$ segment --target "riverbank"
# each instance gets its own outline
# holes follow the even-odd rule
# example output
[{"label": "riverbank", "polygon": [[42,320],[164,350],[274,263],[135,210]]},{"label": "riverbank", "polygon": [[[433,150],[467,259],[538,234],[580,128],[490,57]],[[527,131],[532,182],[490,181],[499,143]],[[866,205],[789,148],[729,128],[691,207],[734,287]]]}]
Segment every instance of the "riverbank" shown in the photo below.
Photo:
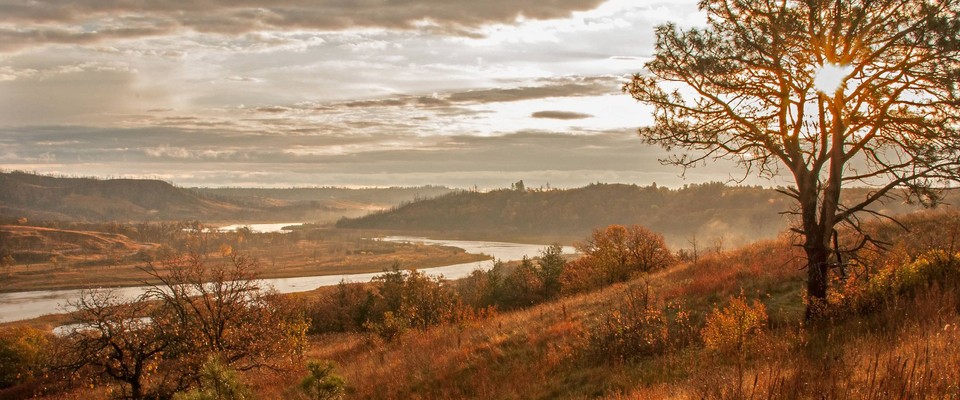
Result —
[{"label": "riverbank", "polygon": [[[493,263],[492,259],[507,261],[519,260],[525,257],[536,257],[544,245],[473,241],[454,241],[404,237],[389,237],[378,241],[384,244],[406,248],[417,249],[421,252],[438,251],[451,253],[454,248],[458,257],[466,257],[472,260],[430,267],[423,264],[410,264],[400,263],[400,268],[416,268],[432,275],[441,275],[450,279],[456,279],[469,275],[473,270],[491,268]],[[46,314],[62,312],[65,304],[79,296],[81,290],[48,290],[8,293],[0,293],[0,322],[10,322],[38,317]],[[389,268],[392,264],[375,271],[360,272],[353,270],[348,273],[306,276],[269,278],[261,275],[262,282],[280,293],[290,293],[308,291],[323,286],[335,285],[341,281],[366,282]],[[144,289],[141,287],[126,287],[118,290],[123,296],[130,298],[136,297]],[[573,248],[566,248],[567,252],[572,252]]]},{"label": "riverbank", "polygon": [[257,259],[259,277],[267,279],[380,272],[390,269],[397,262],[401,268],[431,268],[446,265],[487,260],[489,256],[468,253],[461,249],[449,246],[430,246],[414,243],[398,243],[366,238],[369,232],[344,232],[331,229],[313,229],[288,233],[270,232],[218,232],[199,235],[180,231],[176,225],[163,234],[147,234],[144,230],[129,232],[114,232],[70,230],[23,226],[0,226],[0,233],[15,262],[0,269],[0,293],[48,290],[60,290],[105,287],[126,287],[154,283],[151,276],[142,270],[147,264],[161,265],[165,259],[177,253],[200,252],[213,264],[228,262],[231,255],[240,254]]}]

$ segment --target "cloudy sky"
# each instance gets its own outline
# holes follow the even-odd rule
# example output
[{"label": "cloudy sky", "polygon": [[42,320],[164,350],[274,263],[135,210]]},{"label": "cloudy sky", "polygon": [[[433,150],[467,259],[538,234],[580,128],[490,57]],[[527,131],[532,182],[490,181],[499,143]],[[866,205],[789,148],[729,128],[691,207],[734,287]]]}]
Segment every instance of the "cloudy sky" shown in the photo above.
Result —
[{"label": "cloudy sky", "polygon": [[711,166],[686,172],[659,165],[662,150],[642,144],[635,129],[649,122],[649,110],[619,92],[628,75],[641,70],[652,49],[654,26],[669,21],[690,27],[704,22],[692,0],[0,0],[0,169],[104,177],[157,177],[185,186],[377,186],[436,184],[463,187],[505,187],[521,178],[530,186],[574,187],[597,181],[671,185],[741,177],[728,166]]}]

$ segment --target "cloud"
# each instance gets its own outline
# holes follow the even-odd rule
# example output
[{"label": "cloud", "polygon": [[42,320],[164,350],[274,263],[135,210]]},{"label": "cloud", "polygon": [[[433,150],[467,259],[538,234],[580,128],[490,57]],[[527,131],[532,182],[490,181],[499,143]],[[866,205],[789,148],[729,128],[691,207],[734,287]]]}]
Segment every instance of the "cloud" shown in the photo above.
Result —
[{"label": "cloud", "polygon": [[[342,102],[330,105],[332,107],[360,108],[383,107],[415,107],[443,109],[458,105],[482,104],[524,101],[551,98],[598,96],[618,93],[623,78],[611,76],[570,76],[558,78],[543,79],[536,81],[534,85],[438,93],[431,96],[422,96],[406,95],[379,99],[361,100]],[[552,116],[534,116],[540,118],[574,119],[592,117],[585,114],[576,118],[567,118]],[[316,108],[316,104],[306,106]]]},{"label": "cloud", "polygon": [[[0,169],[35,170],[41,172],[104,176],[157,177],[187,186],[305,186],[326,185],[377,186],[439,184],[462,187],[504,187],[521,178],[532,187],[547,183],[555,187],[582,186],[592,182],[618,182],[678,186],[685,183],[728,179],[742,172],[731,162],[718,162],[707,168],[688,171],[685,182],[679,177],[681,170],[661,164],[656,160],[664,154],[661,149],[642,143],[631,129],[593,132],[589,134],[561,134],[549,131],[524,131],[495,137],[455,136],[431,137],[380,135],[323,136],[245,135],[167,128],[122,129],[75,126],[31,127],[0,131]],[[65,141],[70,145],[56,145],[51,141]]]},{"label": "cloud", "polygon": [[256,112],[265,113],[275,114],[279,113],[283,113],[291,111],[292,109],[288,107],[278,106],[271,106],[267,107],[259,107],[255,109]]},{"label": "cloud", "polygon": [[264,81],[262,80],[257,78],[246,76],[239,76],[233,75],[235,76],[230,76],[225,79],[229,81],[239,82],[243,82],[260,83]]},{"label": "cloud", "polygon": [[618,92],[621,78],[602,76],[600,77],[569,77],[557,79],[544,80],[542,85],[511,88],[495,88],[454,93],[446,97],[448,101],[459,103],[481,103],[508,102],[557,97],[574,97],[604,95]]},{"label": "cloud", "polygon": [[157,0],[146,2],[134,2],[118,0],[37,0],[33,1],[1,0],[0,13],[5,20],[18,28],[0,30],[0,50],[5,51],[45,43],[66,43],[83,44],[126,38],[165,35],[180,30],[231,35],[262,31],[316,30],[337,31],[360,28],[382,28],[396,30],[417,30],[448,35],[479,36],[479,28],[493,24],[513,24],[520,20],[549,20],[569,17],[574,12],[595,9],[607,0],[564,0],[542,1],[488,0],[415,0],[399,2],[372,1],[360,2],[347,2],[336,0],[254,0],[245,1],[221,0],[186,2],[179,0]]},{"label": "cloud", "polygon": [[538,111],[531,114],[531,117],[535,118],[548,119],[571,120],[591,118],[594,116],[590,114],[564,111]]},{"label": "cloud", "polygon": [[150,148],[144,149],[144,153],[152,157],[163,157],[176,158],[183,159],[192,158],[192,155],[190,151],[184,148],[172,148],[168,146],[158,146],[160,147]]},{"label": "cloud", "polygon": [[153,27],[128,27],[112,29],[102,29],[94,31],[84,31],[51,27],[45,27],[21,29],[0,29],[0,52],[7,52],[44,44],[91,44],[111,40],[156,36],[171,33],[173,28],[169,26],[155,26]]}]

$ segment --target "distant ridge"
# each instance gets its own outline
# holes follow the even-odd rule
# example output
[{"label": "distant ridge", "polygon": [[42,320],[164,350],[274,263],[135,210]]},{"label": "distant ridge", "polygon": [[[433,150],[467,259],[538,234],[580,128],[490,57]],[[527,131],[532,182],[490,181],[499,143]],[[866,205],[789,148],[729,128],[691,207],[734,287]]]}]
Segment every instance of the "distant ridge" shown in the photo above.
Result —
[{"label": "distant ridge", "polygon": [[[595,228],[612,224],[640,224],[664,235],[670,245],[687,247],[695,240],[701,248],[745,244],[760,238],[774,237],[787,228],[788,220],[779,213],[789,210],[791,203],[788,198],[772,189],[753,186],[728,186],[721,183],[689,184],[677,189],[619,184],[593,184],[582,188],[563,190],[497,190],[485,193],[463,191],[408,204],[389,210],[354,219],[342,219],[337,224],[338,228],[376,229],[429,233],[478,239],[506,238],[571,242],[584,238]],[[886,212],[896,214],[918,209],[912,206],[892,201],[883,206]],[[849,196],[863,196],[868,189],[846,189]]]},{"label": "distant ridge", "polygon": [[0,172],[0,216],[42,219],[100,221],[129,220],[133,221],[154,220],[172,220],[228,218],[244,208],[239,205],[228,201],[209,198],[187,189],[176,187],[164,181],[147,179],[109,179],[54,177],[16,171],[12,172]]},{"label": "distant ridge", "polygon": [[204,222],[219,221],[255,222],[295,221],[331,223],[344,216],[359,216],[396,205],[449,193],[454,189],[437,186],[354,189],[332,187],[273,189],[251,188],[181,188],[164,181],[152,179],[102,179],[86,177],[69,177],[41,175],[19,171],[8,172],[0,171],[0,218],[9,220],[25,217],[31,220],[105,222],[103,221],[134,222],[161,220],[166,221],[199,220]]}]

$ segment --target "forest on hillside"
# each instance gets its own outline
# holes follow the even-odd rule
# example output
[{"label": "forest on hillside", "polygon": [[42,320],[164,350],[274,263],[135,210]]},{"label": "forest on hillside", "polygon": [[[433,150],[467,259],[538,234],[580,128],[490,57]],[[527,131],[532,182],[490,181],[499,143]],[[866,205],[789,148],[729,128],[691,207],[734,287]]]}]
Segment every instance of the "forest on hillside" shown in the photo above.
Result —
[{"label": "forest on hillside", "polygon": [[[478,238],[519,238],[531,240],[571,242],[584,237],[597,227],[613,224],[640,224],[664,235],[668,243],[677,247],[690,247],[693,241],[702,246],[742,245],[763,238],[774,237],[787,228],[790,221],[779,214],[790,210],[792,200],[773,189],[756,186],[731,186],[716,182],[688,185],[675,189],[653,185],[595,184],[576,189],[554,190],[501,189],[484,193],[463,191],[415,202],[354,219],[342,219],[337,224],[337,228],[370,229],[427,232],[472,236]],[[897,214],[919,209],[913,205],[891,201],[882,205],[884,213]],[[846,189],[846,197],[853,199],[866,196],[868,189]]]},{"label": "forest on hillside", "polygon": [[336,201],[391,205],[412,201],[431,198],[453,192],[455,189],[439,186],[428,186],[376,188],[312,187],[272,188],[253,188],[231,187],[205,188],[190,188],[196,193],[234,200],[247,204],[256,205],[272,204],[278,201],[287,202]]},{"label": "forest on hillside", "polygon": [[0,220],[14,221],[24,217],[32,221],[121,222],[162,221],[176,222],[190,220],[217,221],[301,221],[331,223],[344,216],[361,216],[370,211],[449,193],[454,189],[437,186],[374,188],[357,189],[329,187],[307,188],[183,188],[164,181],[152,179],[106,179],[41,175],[19,171],[7,172],[0,170]]}]

